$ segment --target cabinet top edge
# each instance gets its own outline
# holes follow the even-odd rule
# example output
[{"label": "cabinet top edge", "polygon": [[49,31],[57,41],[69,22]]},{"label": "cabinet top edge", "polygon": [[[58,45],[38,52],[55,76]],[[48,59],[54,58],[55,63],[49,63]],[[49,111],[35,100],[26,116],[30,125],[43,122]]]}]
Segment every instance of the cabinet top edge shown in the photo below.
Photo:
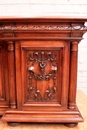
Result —
[{"label": "cabinet top edge", "polygon": [[56,17],[52,16],[54,17],[0,17],[0,22],[87,22],[87,17],[85,16],[86,17],[83,16],[79,16],[81,17],[77,16],[60,16]]}]

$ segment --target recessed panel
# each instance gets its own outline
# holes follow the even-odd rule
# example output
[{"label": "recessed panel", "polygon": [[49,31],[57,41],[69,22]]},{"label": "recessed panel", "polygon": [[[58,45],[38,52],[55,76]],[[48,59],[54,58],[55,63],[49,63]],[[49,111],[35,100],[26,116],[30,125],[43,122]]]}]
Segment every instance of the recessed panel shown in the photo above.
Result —
[{"label": "recessed panel", "polygon": [[37,48],[32,50],[32,49],[28,47],[22,47],[22,60],[21,64],[22,68],[22,85],[23,89],[22,92],[23,104],[32,104],[36,102],[37,104],[41,104],[45,103],[61,104],[61,95],[62,83],[63,59],[62,54],[63,56],[63,48],[61,47],[55,49],[49,48],[51,49],[47,48],[46,50],[40,50],[37,46]]}]

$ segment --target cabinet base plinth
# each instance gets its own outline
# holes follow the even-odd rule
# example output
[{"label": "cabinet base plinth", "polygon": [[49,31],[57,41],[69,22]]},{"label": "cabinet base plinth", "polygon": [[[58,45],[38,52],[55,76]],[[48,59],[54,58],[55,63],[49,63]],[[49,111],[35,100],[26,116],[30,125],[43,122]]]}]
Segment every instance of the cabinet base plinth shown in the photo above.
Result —
[{"label": "cabinet base plinth", "polygon": [[71,110],[67,111],[53,112],[49,112],[39,111],[41,112],[33,111],[19,111],[15,109],[16,110],[11,110],[5,111],[7,112],[3,115],[2,120],[2,121],[11,122],[33,122],[42,123],[40,122],[45,123],[62,123],[66,125],[67,126],[71,125],[71,123],[73,127],[75,125],[79,122],[83,122],[83,119],[79,111],[78,110],[70,111]]}]

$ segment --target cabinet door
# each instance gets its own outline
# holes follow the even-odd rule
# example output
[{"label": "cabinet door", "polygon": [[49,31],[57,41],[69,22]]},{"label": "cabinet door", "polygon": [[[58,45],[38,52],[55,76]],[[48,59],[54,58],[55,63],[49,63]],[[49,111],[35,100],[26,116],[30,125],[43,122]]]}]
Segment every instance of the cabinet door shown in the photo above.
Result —
[{"label": "cabinet door", "polygon": [[69,43],[62,41],[47,41],[43,40],[41,41],[39,40],[35,41],[31,40],[29,41],[24,41],[16,42],[16,82],[17,92],[18,108],[23,110],[42,111],[58,111],[60,110],[67,109],[68,96],[68,92],[69,72]]},{"label": "cabinet door", "polygon": [[8,106],[8,102],[9,98],[8,93],[9,93],[8,86],[8,78],[7,80],[8,76],[7,67],[8,66],[7,61],[7,50],[5,45],[2,45],[0,42],[0,114],[2,115],[4,111],[4,109],[5,111]]}]

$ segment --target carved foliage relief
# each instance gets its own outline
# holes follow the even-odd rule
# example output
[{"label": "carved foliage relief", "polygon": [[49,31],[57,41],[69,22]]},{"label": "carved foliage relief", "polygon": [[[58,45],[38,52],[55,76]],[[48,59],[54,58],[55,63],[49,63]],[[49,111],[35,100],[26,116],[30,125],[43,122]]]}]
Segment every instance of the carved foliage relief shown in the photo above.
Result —
[{"label": "carved foliage relief", "polygon": [[28,68],[27,66],[28,72],[28,92],[29,94],[28,101],[36,101],[41,102],[39,101],[43,102],[42,101],[44,102],[49,101],[56,101],[57,91],[57,68],[58,70],[57,66],[58,62],[57,64],[57,53],[59,52],[55,51],[47,51],[41,50],[43,51],[28,51],[27,54],[27,60],[28,60],[27,64]]}]

